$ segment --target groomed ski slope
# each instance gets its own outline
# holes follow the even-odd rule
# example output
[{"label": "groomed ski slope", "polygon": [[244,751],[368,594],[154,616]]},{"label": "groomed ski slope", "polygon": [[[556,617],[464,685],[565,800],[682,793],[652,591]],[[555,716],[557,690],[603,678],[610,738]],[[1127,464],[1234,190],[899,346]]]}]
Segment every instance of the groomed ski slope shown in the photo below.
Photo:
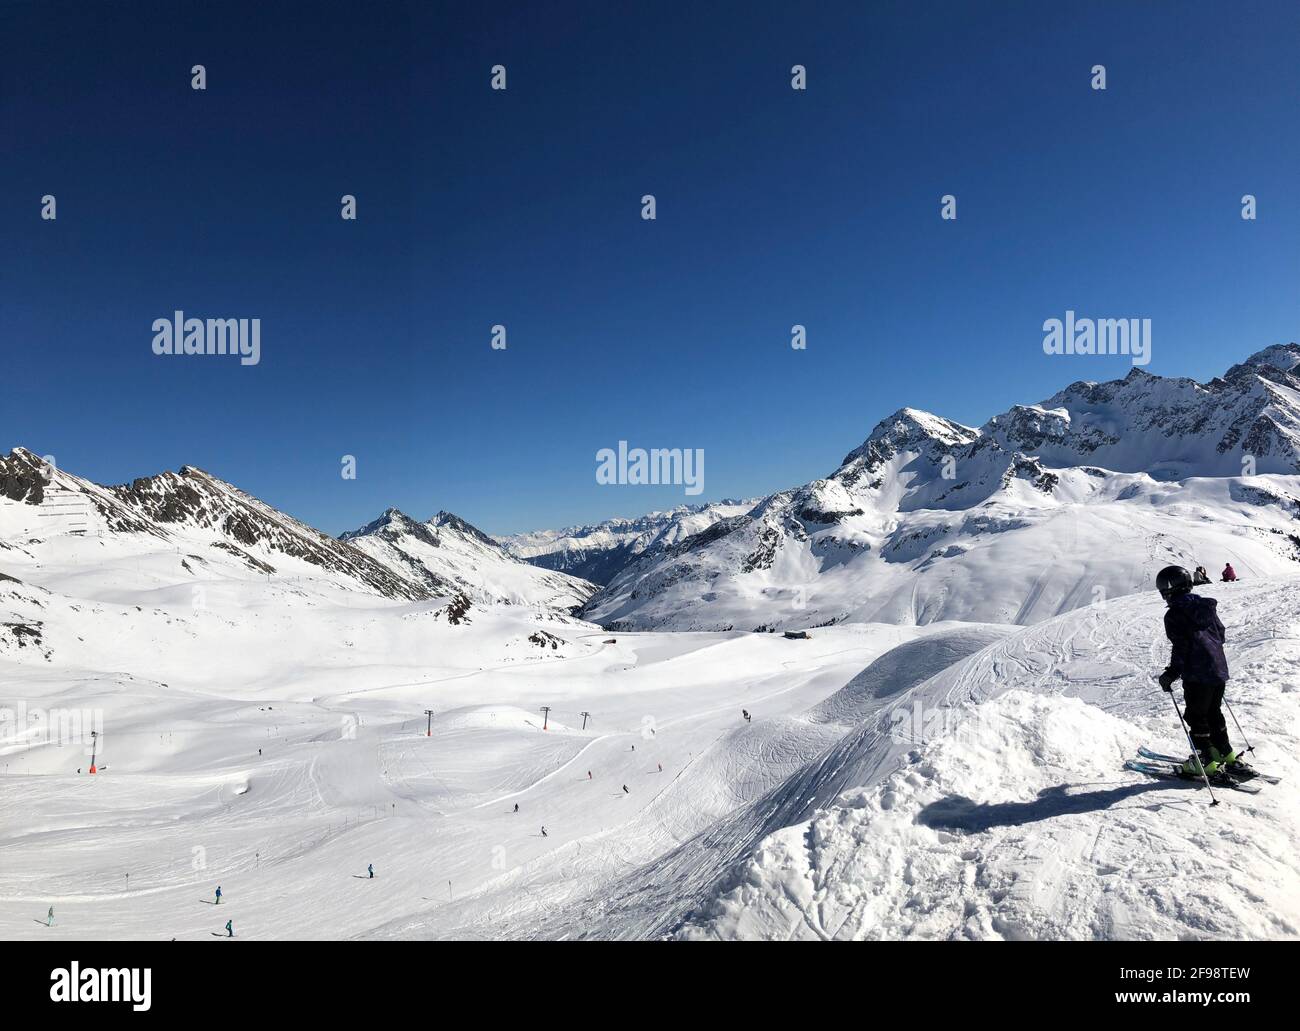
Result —
[{"label": "groomed ski slope", "polygon": [[[490,915],[499,908],[520,912],[545,881],[581,883],[569,874],[590,865],[601,880],[652,859],[796,769],[829,737],[813,725],[787,735],[778,721],[828,696],[880,653],[926,630],[851,626],[795,643],[770,634],[646,635],[615,639],[584,624],[513,606],[475,607],[469,624],[450,626],[432,603],[392,603],[331,594],[319,584],[229,583],[195,610],[187,590],[173,598],[146,585],[137,608],[131,590],[93,603],[69,598],[35,583],[47,570],[33,567],[30,582],[0,582],[3,620],[41,624],[41,646],[8,650],[0,659],[7,706],[102,710],[99,774],[87,776],[89,757],[78,744],[45,743],[39,719],[0,749],[0,935],[10,938],[208,938],[231,918],[239,938],[347,938],[410,925],[425,935],[501,933]],[[684,804],[648,820],[677,781],[692,785]],[[539,630],[558,638],[556,649],[528,641]],[[747,741],[716,749],[741,725]],[[225,895],[218,915],[211,903],[217,883]],[[425,708],[435,709],[432,736],[426,736]],[[471,926],[461,931],[462,905],[470,906]],[[53,928],[42,926],[49,905],[57,911]],[[755,712],[755,724],[742,724],[741,707]],[[540,706],[552,708],[545,732]]]},{"label": "groomed ski slope", "polygon": [[[1295,674],[1300,653],[1300,579],[1217,586],[1235,676],[1228,695],[1257,745],[1256,763],[1287,779],[1255,796],[1226,792],[1212,813],[1195,787],[1149,781],[1119,766],[1141,743],[1181,752],[1173,711],[1149,676],[1166,662],[1159,597],[1143,593],[1026,628],[950,623],[918,627],[852,625],[815,630],[809,642],[765,634],[607,634],[514,607],[474,609],[470,626],[447,626],[430,603],[360,605],[309,591],[278,597],[273,583],[195,613],[153,592],[153,609],[102,592],[93,607],[27,584],[4,584],[7,618],[41,618],[50,660],[12,653],[0,659],[7,692],[33,706],[101,706],[107,727],[100,775],[75,774],[87,762],[77,747],[8,742],[0,755],[0,934],[7,938],[186,938],[210,941],[229,918],[240,938],[1020,937],[1296,937],[1300,922]],[[563,639],[554,651],[527,642],[538,628]],[[428,737],[423,708],[436,710]],[[544,732],[540,705],[553,707]]]}]

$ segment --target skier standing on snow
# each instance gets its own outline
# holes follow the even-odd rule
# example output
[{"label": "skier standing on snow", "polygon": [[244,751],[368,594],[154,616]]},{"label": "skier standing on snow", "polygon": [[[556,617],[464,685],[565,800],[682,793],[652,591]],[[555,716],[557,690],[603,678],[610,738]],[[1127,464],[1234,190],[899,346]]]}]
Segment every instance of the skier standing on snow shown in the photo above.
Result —
[{"label": "skier standing on snow", "polygon": [[219,905],[222,897],[222,891],[220,885],[217,885],[215,892],[215,904]]},{"label": "skier standing on snow", "polygon": [[372,879],[374,878],[373,864],[368,864],[368,870],[369,878]]},{"label": "skier standing on snow", "polygon": [[232,920],[228,920],[225,928],[227,931],[228,937],[233,937],[233,933]]},{"label": "skier standing on snow", "polygon": [[52,925],[54,917],[54,907],[51,905],[49,908],[47,916],[47,927],[53,926]]},{"label": "skier standing on snow", "polygon": [[541,834],[544,838],[548,836],[546,829],[543,824],[541,827]]},{"label": "skier standing on snow", "polygon": [[1231,564],[1232,563],[1227,563],[1222,573],[1222,582],[1237,582],[1237,576]]},{"label": "skier standing on snow", "polygon": [[518,813],[519,809],[519,807],[518,803],[514,803],[514,813]]},{"label": "skier standing on snow", "polygon": [[1174,682],[1182,678],[1184,694],[1184,714],[1196,751],[1180,769],[1183,774],[1199,777],[1221,771],[1243,774],[1252,772],[1231,747],[1221,706],[1229,673],[1223,646],[1226,630],[1217,615],[1217,601],[1191,593],[1192,577],[1185,568],[1170,565],[1157,574],[1157,587],[1167,604],[1164,622],[1166,634],[1172,645],[1170,663],[1158,678],[1162,690],[1172,692]]},{"label": "skier standing on snow", "polygon": [[622,785],[622,789],[625,794],[629,794],[629,790],[626,784]]}]

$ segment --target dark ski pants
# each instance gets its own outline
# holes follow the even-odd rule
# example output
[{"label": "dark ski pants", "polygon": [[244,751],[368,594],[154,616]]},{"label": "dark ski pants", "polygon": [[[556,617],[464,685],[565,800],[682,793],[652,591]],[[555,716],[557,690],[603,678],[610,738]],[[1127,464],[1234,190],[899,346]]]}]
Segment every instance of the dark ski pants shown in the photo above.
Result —
[{"label": "dark ski pants", "polygon": [[1224,683],[1197,683],[1184,680],[1185,716],[1194,746],[1203,761],[1208,762],[1213,758],[1211,746],[1223,756],[1232,750],[1227,732],[1225,719],[1221,708],[1224,696],[1225,687]]}]

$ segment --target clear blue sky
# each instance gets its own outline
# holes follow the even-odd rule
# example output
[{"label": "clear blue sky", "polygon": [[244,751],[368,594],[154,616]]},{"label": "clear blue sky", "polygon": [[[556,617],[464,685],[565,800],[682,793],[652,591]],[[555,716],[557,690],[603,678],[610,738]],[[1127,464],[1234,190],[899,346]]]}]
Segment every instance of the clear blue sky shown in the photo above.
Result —
[{"label": "clear blue sky", "polygon": [[[618,444],[705,449],[705,498],[758,495],[829,473],[883,416],[906,404],[975,424],[1016,402],[1041,400],[1072,380],[1124,376],[1128,359],[1043,355],[1041,322],[1064,312],[1153,319],[1154,372],[1209,378],[1263,345],[1296,339],[1300,297],[1300,4],[1270,3],[436,3],[339,5],[0,3],[0,446],[26,445],[101,483],[197,464],[330,533],[357,526],[392,504],[423,518],[444,507],[495,533],[632,515],[686,501],[681,488],[596,485],[595,451]],[[152,320],[180,308],[196,316],[262,318],[262,364],[249,369],[221,357],[166,359],[150,352]],[[358,222],[338,218],[343,193],[358,196]],[[808,66],[808,91],[789,89],[792,64]],[[958,196],[958,221],[939,219],[942,194]],[[489,68],[507,66],[508,91],[489,90]],[[808,326],[808,350],[789,348],[791,324]],[[508,350],[489,349],[492,324],[508,326]],[[642,194],[657,195],[658,221],[640,220]],[[1258,196],[1258,221],[1240,219],[1242,194]],[[194,63],[208,68],[207,92],[189,89]],[[1091,66],[1107,66],[1108,90],[1089,89]],[[57,222],[39,219],[45,193],[57,196]],[[338,476],[343,454],[358,457],[356,481]]]}]

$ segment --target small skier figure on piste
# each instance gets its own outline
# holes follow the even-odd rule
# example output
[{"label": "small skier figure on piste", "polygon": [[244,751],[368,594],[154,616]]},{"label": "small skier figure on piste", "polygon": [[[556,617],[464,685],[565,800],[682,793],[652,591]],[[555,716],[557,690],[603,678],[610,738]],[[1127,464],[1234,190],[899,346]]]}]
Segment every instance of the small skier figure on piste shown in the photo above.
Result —
[{"label": "small skier figure on piste", "polygon": [[1200,777],[1203,771],[1212,775],[1220,771],[1238,776],[1249,776],[1254,772],[1237,754],[1230,743],[1222,707],[1229,670],[1223,648],[1225,629],[1217,614],[1217,600],[1192,593],[1193,577],[1184,567],[1170,566],[1158,573],[1157,587],[1167,605],[1164,621],[1165,632],[1172,645],[1170,663],[1158,678],[1163,691],[1172,692],[1175,681],[1183,680],[1185,719],[1196,751],[1180,769],[1184,775]]}]

